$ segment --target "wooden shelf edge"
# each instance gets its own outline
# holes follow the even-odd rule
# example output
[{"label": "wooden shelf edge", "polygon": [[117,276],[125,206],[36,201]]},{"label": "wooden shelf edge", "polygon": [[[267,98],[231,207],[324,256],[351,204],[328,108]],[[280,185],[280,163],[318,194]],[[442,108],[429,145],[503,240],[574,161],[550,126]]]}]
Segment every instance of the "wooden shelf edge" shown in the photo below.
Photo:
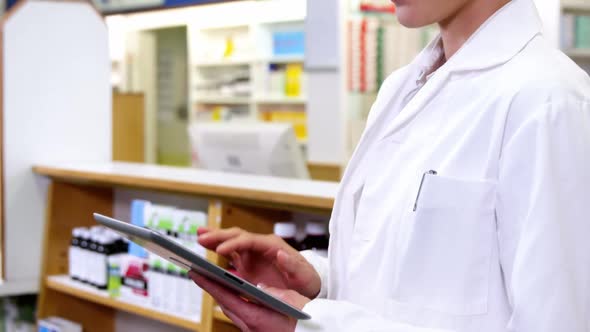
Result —
[{"label": "wooden shelf edge", "polygon": [[149,307],[131,303],[131,302],[120,300],[110,298],[106,293],[94,289],[89,286],[84,285],[71,280],[66,275],[48,276],[45,285],[50,289],[94,303],[131,313],[151,319],[156,320],[172,325],[194,331],[198,331],[201,326],[199,321],[160,311]]},{"label": "wooden shelf edge", "polygon": [[38,174],[61,180],[73,182],[114,186],[165,191],[186,194],[198,195],[204,197],[221,198],[239,201],[244,201],[257,202],[261,204],[284,206],[331,211],[335,200],[332,198],[302,196],[294,194],[271,192],[247,189],[230,188],[222,186],[201,184],[194,184],[166,179],[149,179],[138,176],[108,175],[97,173],[82,171],[65,170],[63,169],[44,166],[33,166],[33,171]]},{"label": "wooden shelf edge", "polygon": [[213,318],[220,321],[227,323],[233,324],[233,323],[222,311],[218,306],[216,306],[213,311]]}]

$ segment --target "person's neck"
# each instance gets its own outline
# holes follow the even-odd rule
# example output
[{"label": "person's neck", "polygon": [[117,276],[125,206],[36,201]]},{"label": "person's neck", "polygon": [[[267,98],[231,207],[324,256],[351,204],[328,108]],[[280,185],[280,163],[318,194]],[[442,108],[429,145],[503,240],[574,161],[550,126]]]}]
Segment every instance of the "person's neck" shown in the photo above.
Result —
[{"label": "person's neck", "polygon": [[445,57],[446,61],[451,58],[477,30],[482,24],[502,7],[512,0],[474,0],[469,2],[450,17],[440,22],[439,25],[441,32],[442,41]]}]

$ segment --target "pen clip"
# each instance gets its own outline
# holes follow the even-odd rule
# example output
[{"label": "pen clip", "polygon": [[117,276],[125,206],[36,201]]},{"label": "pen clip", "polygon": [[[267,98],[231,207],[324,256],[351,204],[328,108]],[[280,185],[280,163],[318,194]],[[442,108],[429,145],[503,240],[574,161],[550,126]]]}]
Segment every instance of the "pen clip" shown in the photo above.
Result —
[{"label": "pen clip", "polygon": [[437,173],[435,170],[431,170],[426,172],[425,172],[422,176],[418,191],[415,201],[413,209],[414,213],[417,209],[418,202],[421,192],[422,188],[426,175],[437,175]]}]

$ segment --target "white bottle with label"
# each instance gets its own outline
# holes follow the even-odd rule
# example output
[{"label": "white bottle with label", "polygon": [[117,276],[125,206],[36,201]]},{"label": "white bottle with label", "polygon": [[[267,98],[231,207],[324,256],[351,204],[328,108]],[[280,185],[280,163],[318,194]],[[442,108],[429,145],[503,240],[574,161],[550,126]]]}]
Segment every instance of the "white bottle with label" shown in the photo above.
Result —
[{"label": "white bottle with label", "polygon": [[79,263],[75,269],[78,270],[79,280],[82,282],[88,283],[89,255],[89,250],[90,234],[89,230],[85,228],[82,228],[79,230],[80,234],[80,250],[78,253],[78,261]]},{"label": "white bottle with label", "polygon": [[90,285],[95,286],[97,283],[97,277],[98,265],[99,259],[97,251],[97,235],[96,231],[91,229],[89,239],[88,261],[87,262],[86,280]]},{"label": "white bottle with label", "polygon": [[81,250],[80,245],[80,229],[75,227],[72,231],[72,237],[68,253],[69,265],[68,263],[69,271],[69,276],[74,280],[80,280],[80,274],[79,270],[80,258],[79,258]]}]

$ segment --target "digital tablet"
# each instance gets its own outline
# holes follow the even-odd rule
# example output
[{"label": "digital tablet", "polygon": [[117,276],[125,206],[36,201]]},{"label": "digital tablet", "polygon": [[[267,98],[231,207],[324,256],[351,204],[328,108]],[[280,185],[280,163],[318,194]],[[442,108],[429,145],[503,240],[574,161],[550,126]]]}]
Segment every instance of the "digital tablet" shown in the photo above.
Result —
[{"label": "digital tablet", "polygon": [[183,246],[154,231],[111,218],[100,214],[94,213],[94,219],[99,223],[121,234],[131,241],[139,245],[178,266],[190,270],[192,270],[213,280],[235,291],[248,300],[259,304],[295,319],[306,320],[312,318],[307,314],[275,297],[243,279],[208,261],[202,257]]}]

